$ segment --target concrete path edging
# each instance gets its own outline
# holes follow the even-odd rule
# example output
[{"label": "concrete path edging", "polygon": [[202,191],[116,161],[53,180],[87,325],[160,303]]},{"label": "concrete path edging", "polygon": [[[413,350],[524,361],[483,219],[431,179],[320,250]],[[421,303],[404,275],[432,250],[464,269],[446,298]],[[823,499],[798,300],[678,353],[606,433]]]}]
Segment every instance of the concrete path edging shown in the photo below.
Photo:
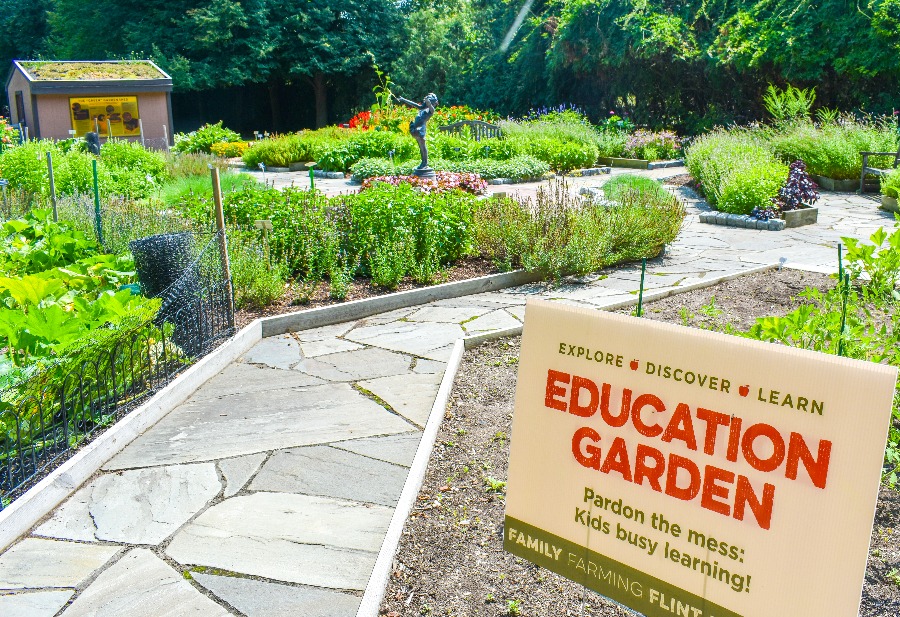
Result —
[{"label": "concrete path edging", "polygon": [[540,276],[521,270],[491,275],[461,281],[448,283],[370,298],[282,315],[262,319],[262,337],[267,338],[272,336],[361,319],[385,312],[431,302],[498,290],[534,282],[540,280]]},{"label": "concrete path edging", "polygon": [[192,395],[194,391],[262,339],[261,320],[256,320],[244,328],[224,344],[189,368],[142,405],[107,430],[40,481],[0,513],[0,553],[7,548],[73,493],[108,461],[141,434],[155,424]]}]

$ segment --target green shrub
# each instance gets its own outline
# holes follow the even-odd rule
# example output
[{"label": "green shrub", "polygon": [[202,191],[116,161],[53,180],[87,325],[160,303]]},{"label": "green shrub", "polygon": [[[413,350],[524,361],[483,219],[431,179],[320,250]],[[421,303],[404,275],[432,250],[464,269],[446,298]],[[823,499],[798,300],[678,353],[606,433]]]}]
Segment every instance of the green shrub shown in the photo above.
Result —
[{"label": "green shrub", "polygon": [[373,177],[393,175],[397,175],[397,165],[388,159],[378,158],[363,158],[351,166],[350,170],[354,180],[361,181],[367,178]]},{"label": "green shrub", "polygon": [[751,162],[734,169],[722,188],[717,207],[720,211],[738,214],[749,214],[756,208],[772,207],[772,197],[778,194],[780,188],[784,185],[788,175],[788,170],[785,166],[774,165],[769,162]]},{"label": "green shrub", "polygon": [[501,126],[505,136],[520,152],[530,155],[548,164],[552,168],[562,172],[577,168],[593,166],[600,153],[601,134],[589,124],[579,114],[567,113],[544,116],[537,120],[520,122],[502,122]]},{"label": "green shrub", "polygon": [[674,159],[681,154],[681,141],[675,133],[671,131],[652,132],[640,129],[628,136],[625,146],[625,154],[631,157],[650,161]]},{"label": "green shrub", "polygon": [[[212,181],[210,175],[206,174],[184,177],[171,180],[159,188],[158,196],[163,203],[175,203],[183,201],[193,195],[212,196]],[[248,183],[256,185],[257,181],[252,175],[227,171],[220,174],[220,183],[223,194],[236,190]],[[208,216],[212,216],[211,210]]]},{"label": "green shrub", "polygon": [[628,138],[628,132],[608,130],[606,131],[598,132],[597,141],[599,156],[608,158],[617,157],[621,157],[625,155],[625,148]]},{"label": "green shrub", "polygon": [[[93,162],[97,159],[92,155],[73,149],[58,160],[54,167],[54,176],[57,195],[93,195]],[[100,194],[105,196],[112,192],[114,182],[108,167],[97,163],[98,187]]]},{"label": "green shrub", "polygon": [[775,197],[787,178],[789,168],[777,160],[770,146],[760,133],[739,129],[728,131],[720,129],[697,138],[685,152],[685,162],[691,174],[701,185],[709,203],[724,212],[748,214],[756,207],[771,207],[771,198]]},{"label": "green shrub", "polygon": [[254,146],[243,153],[242,157],[245,167],[256,169],[261,163],[268,167],[288,167],[291,163],[312,161],[309,145],[312,143],[298,134],[290,135],[278,136],[257,142]]},{"label": "green shrub", "polygon": [[20,189],[28,193],[39,195],[49,193],[46,153],[51,151],[56,166],[62,157],[62,153],[53,140],[34,140],[12,148],[6,148],[0,156],[0,176],[8,180],[10,187]]},{"label": "green shrub", "polygon": [[145,149],[140,143],[123,140],[111,140],[102,146],[100,161],[109,174],[111,179],[109,190],[118,195],[133,198],[141,198],[149,196],[159,185],[167,180],[169,175],[165,157],[157,151]]},{"label": "green shrub", "polygon": [[211,153],[211,147],[214,143],[229,142],[236,142],[242,140],[239,134],[222,126],[222,120],[214,124],[207,124],[202,126],[195,131],[186,134],[180,133],[175,134],[174,139],[175,144],[172,149],[176,152],[194,153],[196,152]]},{"label": "green shrub", "polygon": [[888,197],[898,198],[900,195],[900,168],[899,168],[892,171],[881,179],[881,192]]},{"label": "green shrub", "polygon": [[204,153],[169,153],[165,156],[170,179],[176,179],[195,176],[204,176],[209,177],[209,166],[211,165],[220,169],[220,171],[225,171],[229,168],[226,163],[217,157]]},{"label": "green shrub", "polygon": [[[810,174],[839,179],[858,179],[861,173],[861,157],[859,153],[863,151],[886,152],[897,152],[897,134],[892,124],[882,120],[858,120],[846,118],[838,122],[817,126],[809,122],[796,122],[788,126],[772,131],[769,139],[776,154],[782,162],[789,163],[799,159],[804,161]],[[870,157],[870,166],[889,166],[893,159],[885,157]]]},{"label": "green shrub", "polygon": [[347,131],[351,134],[347,139],[332,144],[324,149],[316,159],[317,168],[329,171],[348,171],[359,159],[372,157],[387,158],[392,151],[395,160],[401,161],[413,158],[418,152],[418,147],[412,138],[385,131]]},{"label": "green shrub", "polygon": [[617,204],[612,207],[581,201],[571,196],[564,182],[555,182],[548,189],[540,188],[535,203],[529,201],[521,202],[508,198],[483,200],[475,213],[475,234],[477,250],[501,269],[523,268],[549,278],[591,272],[618,262],[654,256],[678,235],[685,213],[684,206],[674,196],[650,191],[622,191]]},{"label": "green shrub", "polygon": [[287,269],[283,263],[272,260],[268,248],[260,239],[257,233],[244,231],[230,230],[228,238],[229,260],[234,291],[235,309],[258,309],[267,306],[282,296],[287,278]]},{"label": "green shrub", "polygon": [[643,176],[639,176],[632,174],[622,174],[611,177],[602,187],[606,199],[613,201],[619,201],[626,193],[631,192],[643,193],[647,192],[659,199],[664,199],[669,194],[664,187],[657,180]]}]

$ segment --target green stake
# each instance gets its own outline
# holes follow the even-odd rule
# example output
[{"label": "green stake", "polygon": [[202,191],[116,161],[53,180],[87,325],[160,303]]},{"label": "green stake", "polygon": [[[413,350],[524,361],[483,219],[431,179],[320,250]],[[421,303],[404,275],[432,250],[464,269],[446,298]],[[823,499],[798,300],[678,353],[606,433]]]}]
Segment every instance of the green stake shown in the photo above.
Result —
[{"label": "green stake", "polygon": [[838,343],[838,355],[843,356],[844,354],[843,335],[846,322],[846,316],[847,304],[850,287],[850,280],[849,273],[842,278],[841,282],[843,287],[842,292],[843,296],[842,301],[842,313],[841,324]]},{"label": "green stake", "polygon": [[310,168],[309,170],[310,182],[311,191],[315,190],[314,181],[314,169]]},{"label": "green stake", "polygon": [[838,243],[837,247],[838,247],[839,272],[839,281],[843,282],[843,275],[842,252],[842,244]]},{"label": "green stake", "polygon": [[97,163],[96,159],[92,159],[93,183],[94,196],[95,214],[95,224],[98,240],[101,245],[103,244],[101,213],[99,197]]},{"label": "green stake", "polygon": [[638,301],[637,310],[637,316],[640,317],[642,316],[642,301],[644,286],[646,266],[646,258],[642,258],[642,266],[640,284]]}]

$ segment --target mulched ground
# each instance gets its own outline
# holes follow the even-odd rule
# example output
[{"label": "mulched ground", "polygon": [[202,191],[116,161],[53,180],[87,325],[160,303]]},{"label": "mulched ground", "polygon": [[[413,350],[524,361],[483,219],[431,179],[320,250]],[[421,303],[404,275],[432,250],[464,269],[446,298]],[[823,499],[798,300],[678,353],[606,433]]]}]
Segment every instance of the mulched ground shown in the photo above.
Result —
[{"label": "mulched ground", "polygon": [[[554,616],[632,616],[631,612],[559,576],[502,551],[503,483],[507,477],[508,451],[520,341],[519,337],[487,343],[464,356],[418,500],[406,524],[381,610],[382,615],[409,617],[416,615],[449,615],[460,617],[519,615],[535,617]],[[825,288],[833,284],[827,276],[784,269],[750,276],[645,305],[645,317],[700,327],[748,327],[756,316],[784,314],[797,304],[794,296],[807,285]],[[882,487],[873,534],[860,617],[895,617],[900,614],[900,492]]]},{"label": "mulched ground", "polygon": [[[238,310],[235,314],[236,327],[241,328],[258,318],[278,315],[327,306],[425,287],[409,278],[402,280],[397,289],[390,290],[373,285],[369,279],[361,278],[352,282],[345,300],[334,300],[329,295],[329,283],[322,281],[312,289],[304,289],[296,284],[290,284],[281,298],[275,302],[260,310]],[[462,281],[500,272],[487,260],[478,258],[467,258],[448,268],[438,282],[443,283]]]}]

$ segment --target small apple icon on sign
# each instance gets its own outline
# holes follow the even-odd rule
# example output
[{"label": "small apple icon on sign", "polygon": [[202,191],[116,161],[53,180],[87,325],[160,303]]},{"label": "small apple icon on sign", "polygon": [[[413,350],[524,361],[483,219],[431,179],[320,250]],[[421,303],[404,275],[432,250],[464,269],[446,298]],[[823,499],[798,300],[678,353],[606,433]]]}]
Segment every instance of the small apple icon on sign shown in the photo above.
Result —
[{"label": "small apple icon on sign", "polygon": [[749,385],[741,385],[739,389],[739,393],[742,397],[746,397],[749,393],[749,389],[750,391]]},{"label": "small apple icon on sign", "polygon": [[635,359],[630,362],[630,366],[631,370],[635,371],[638,369],[639,365],[639,361]]}]

